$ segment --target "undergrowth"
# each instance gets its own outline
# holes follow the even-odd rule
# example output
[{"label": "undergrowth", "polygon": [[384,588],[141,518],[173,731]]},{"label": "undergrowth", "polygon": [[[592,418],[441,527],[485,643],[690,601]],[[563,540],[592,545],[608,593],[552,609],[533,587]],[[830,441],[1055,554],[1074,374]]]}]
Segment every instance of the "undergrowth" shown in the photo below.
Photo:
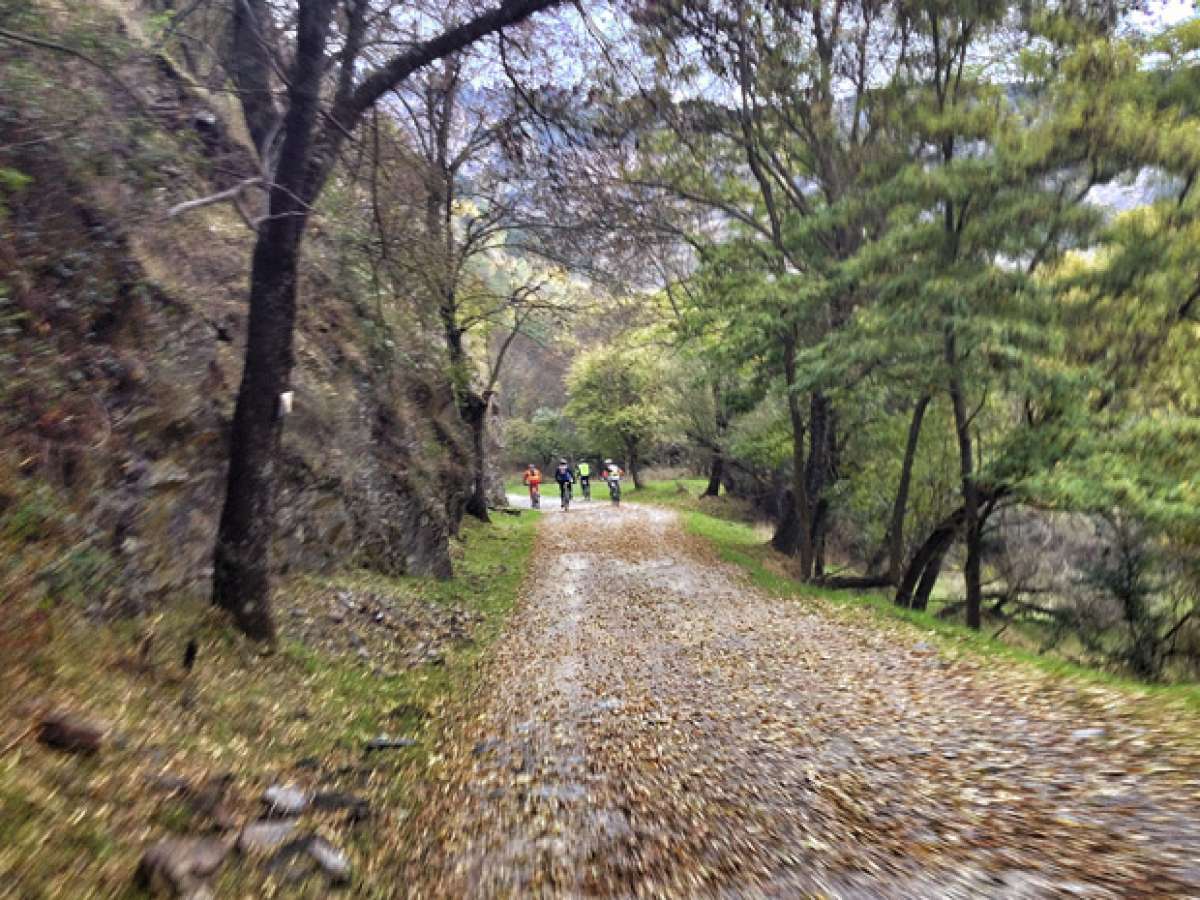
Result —
[{"label": "undergrowth", "polygon": [[[465,524],[453,579],[389,578],[362,572],[296,579],[278,586],[275,602],[282,637],[276,653],[266,653],[245,641],[201,598],[182,598],[155,616],[97,625],[74,604],[47,604],[45,597],[9,596],[0,630],[0,670],[6,689],[0,708],[0,892],[26,897],[136,896],[131,877],[144,846],[173,833],[200,834],[212,824],[178,798],[154,789],[155,779],[180,776],[196,784],[223,773],[233,776],[229,801],[239,822],[256,816],[262,790],[275,781],[290,780],[330,789],[352,792],[368,800],[373,814],[364,824],[336,829],[330,813],[312,815],[307,824],[346,848],[354,864],[354,895],[392,896],[390,875],[403,851],[403,821],[411,811],[439,734],[438,710],[472,688],[479,658],[513,606],[533,543],[535,517],[498,517],[493,525]],[[390,675],[354,655],[299,641],[289,620],[302,611],[327,609],[330,595],[349,590],[463,610],[478,617],[469,639],[446,647],[436,661]],[[110,724],[114,736],[96,758],[62,754],[39,745],[30,729],[41,710],[62,707]],[[285,888],[263,877],[263,868],[231,861],[214,884],[217,896],[327,896],[329,889],[319,878]],[[365,755],[364,742],[379,735],[414,739],[409,749]],[[189,639],[199,644],[195,669],[187,675],[180,664]],[[138,651],[150,637],[148,657]]]}]

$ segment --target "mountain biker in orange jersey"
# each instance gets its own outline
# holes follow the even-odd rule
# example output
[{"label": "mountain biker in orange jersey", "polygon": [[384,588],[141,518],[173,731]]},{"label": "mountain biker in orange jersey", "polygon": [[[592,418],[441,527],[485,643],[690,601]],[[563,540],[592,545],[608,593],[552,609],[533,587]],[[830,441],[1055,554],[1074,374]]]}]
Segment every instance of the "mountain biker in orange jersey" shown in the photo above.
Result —
[{"label": "mountain biker in orange jersey", "polygon": [[524,473],[523,482],[529,488],[531,504],[536,509],[540,504],[540,492],[541,474],[536,465],[530,463]]}]

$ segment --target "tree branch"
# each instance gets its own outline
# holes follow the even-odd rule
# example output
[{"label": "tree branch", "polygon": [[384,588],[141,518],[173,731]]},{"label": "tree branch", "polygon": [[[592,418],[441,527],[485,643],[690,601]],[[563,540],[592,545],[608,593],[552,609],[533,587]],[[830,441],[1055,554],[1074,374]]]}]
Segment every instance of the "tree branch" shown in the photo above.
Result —
[{"label": "tree branch", "polygon": [[344,104],[334,109],[333,116],[345,129],[352,130],[363,113],[385,94],[393,89],[414,72],[434,61],[454,53],[482,38],[523,20],[535,13],[558,5],[564,0],[503,0],[500,6],[460,25],[395,57],[368,75],[353,92]]},{"label": "tree branch", "polygon": [[[255,177],[245,180],[230,188],[212,195],[180,203],[170,208],[167,213],[167,218],[173,218],[199,208],[224,202],[232,202],[236,204],[242,192],[251,187],[263,186],[263,179]],[[245,212],[239,206],[239,211],[245,219]],[[249,222],[252,228],[257,228],[256,224]]]}]

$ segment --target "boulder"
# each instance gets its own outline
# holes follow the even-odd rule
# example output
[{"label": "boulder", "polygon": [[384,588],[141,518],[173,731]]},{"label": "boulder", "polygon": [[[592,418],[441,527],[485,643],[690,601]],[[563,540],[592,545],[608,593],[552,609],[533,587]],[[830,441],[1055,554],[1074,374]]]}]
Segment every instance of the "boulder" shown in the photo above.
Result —
[{"label": "boulder", "polygon": [[237,843],[238,850],[243,853],[263,852],[277,848],[289,838],[296,827],[296,822],[292,820],[260,820],[248,824],[244,827],[239,835]]},{"label": "boulder", "polygon": [[188,900],[204,900],[213,896],[206,880],[218,870],[225,860],[232,846],[226,841],[208,838],[172,838],[162,840],[148,848],[143,855],[134,880],[144,890],[152,893],[165,891]]},{"label": "boulder", "polygon": [[268,816],[272,818],[285,818],[297,816],[306,810],[310,802],[310,795],[303,789],[293,784],[273,785],[266,790],[262,798],[262,803],[266,806]]},{"label": "boulder", "polygon": [[314,836],[308,843],[307,852],[311,856],[333,884],[346,884],[350,879],[350,861],[345,853],[320,836]]},{"label": "boulder", "polygon": [[38,740],[46,745],[63,751],[91,755],[99,752],[109,729],[106,724],[89,720],[65,710],[55,710],[44,715],[39,724]]}]

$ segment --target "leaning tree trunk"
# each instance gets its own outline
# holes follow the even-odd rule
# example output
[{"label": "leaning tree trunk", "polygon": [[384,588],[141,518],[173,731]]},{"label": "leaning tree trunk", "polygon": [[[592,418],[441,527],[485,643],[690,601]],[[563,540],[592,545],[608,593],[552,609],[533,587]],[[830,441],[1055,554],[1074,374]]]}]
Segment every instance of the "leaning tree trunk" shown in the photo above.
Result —
[{"label": "leaning tree trunk", "polygon": [[964,520],[964,512],[961,506],[938,524],[914,554],[898,585],[894,603],[902,607],[914,607],[914,593],[918,591],[918,583],[925,591],[925,602],[938,574],[946,552],[958,535]]},{"label": "leaning tree trunk", "polygon": [[904,539],[904,525],[913,469],[924,415],[931,399],[929,395],[923,395],[915,405],[910,423],[900,477],[894,502],[888,536],[888,573],[894,584],[900,578],[903,561]]},{"label": "leaning tree trunk", "polygon": [[331,4],[302,5],[297,32],[297,56],[289,89],[289,106],[284,125],[284,139],[269,199],[269,214],[261,226],[253,254],[246,356],[232,424],[228,480],[214,554],[213,601],[230,612],[238,626],[253,640],[271,640],[276,635],[270,605],[270,549],[275,523],[274,495],[275,469],[279,459],[283,420],[281,395],[288,390],[292,367],[299,253],[311,203],[320,189],[309,160],[319,103],[323,50],[331,14]]},{"label": "leaning tree trunk", "polygon": [[706,488],[702,495],[706,497],[715,497],[719,496],[724,470],[724,459],[720,450],[714,450],[710,462],[710,471],[708,483]]}]

